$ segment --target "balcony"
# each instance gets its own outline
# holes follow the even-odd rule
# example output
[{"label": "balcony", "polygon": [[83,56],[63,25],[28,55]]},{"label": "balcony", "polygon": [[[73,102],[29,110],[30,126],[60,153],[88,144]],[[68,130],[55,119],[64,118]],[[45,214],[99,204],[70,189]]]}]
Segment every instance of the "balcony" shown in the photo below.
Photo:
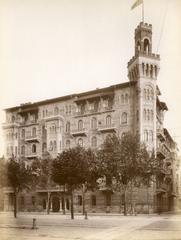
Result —
[{"label": "balcony", "polygon": [[37,135],[28,135],[30,136],[26,136],[25,139],[26,142],[39,142],[39,139]]},{"label": "balcony", "polygon": [[162,146],[159,146],[157,149],[157,157],[161,159],[164,159],[166,156],[165,152]]},{"label": "balcony", "polygon": [[25,154],[25,158],[30,159],[37,158],[38,157],[38,153],[37,152],[35,153],[29,152]]},{"label": "balcony", "polygon": [[67,187],[66,189],[63,185],[61,186],[55,186],[44,188],[46,187],[37,187],[36,190],[37,193],[41,193],[52,192],[66,192],[67,191]]},{"label": "balcony", "polygon": [[116,132],[116,129],[115,124],[111,124],[107,125],[102,125],[98,126],[98,131],[101,132]]},{"label": "balcony", "polygon": [[159,138],[161,142],[165,141],[165,138],[164,133],[162,129],[157,129],[157,137]]},{"label": "balcony", "polygon": [[2,124],[2,128],[5,129],[17,127],[19,127],[19,123],[15,122],[11,122],[9,123],[4,123]]},{"label": "balcony", "polygon": [[76,136],[86,136],[87,134],[85,128],[81,128],[83,129],[79,129],[71,131],[71,135],[75,137]]}]

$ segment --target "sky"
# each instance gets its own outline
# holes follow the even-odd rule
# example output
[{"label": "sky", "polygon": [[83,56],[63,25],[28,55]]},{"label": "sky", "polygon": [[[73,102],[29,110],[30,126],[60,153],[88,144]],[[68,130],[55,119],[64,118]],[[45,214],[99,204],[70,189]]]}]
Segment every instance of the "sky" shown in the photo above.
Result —
[{"label": "sky", "polygon": [[[142,7],[140,6],[131,11],[130,9],[135,0],[0,0],[0,87],[1,91],[0,98],[0,125],[5,121],[3,109],[10,107],[16,106],[22,103],[33,102],[108,86],[128,81],[127,74],[127,63],[134,54],[134,30],[141,20]],[[165,116],[165,126],[169,131],[181,150],[181,106],[180,108],[181,96],[180,92],[181,86],[180,67],[181,45],[181,0],[144,0],[144,7],[145,22],[153,24],[153,52],[161,55],[160,71],[157,82],[162,94],[161,100],[166,102],[169,109]],[[2,130],[0,128],[0,157],[4,152],[4,144]]]}]

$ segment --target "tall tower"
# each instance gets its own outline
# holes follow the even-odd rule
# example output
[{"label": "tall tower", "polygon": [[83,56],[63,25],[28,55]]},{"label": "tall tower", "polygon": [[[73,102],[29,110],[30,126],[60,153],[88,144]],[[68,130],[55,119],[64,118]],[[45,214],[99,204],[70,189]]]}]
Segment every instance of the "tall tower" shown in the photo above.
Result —
[{"label": "tall tower", "polygon": [[128,63],[128,76],[130,81],[136,81],[136,86],[134,106],[135,122],[135,131],[139,134],[141,142],[144,142],[148,148],[149,152],[156,149],[156,112],[157,90],[157,86],[156,82],[159,69],[160,56],[156,54],[152,53],[152,25],[145,23],[141,22],[135,30],[135,54],[132,59]]}]

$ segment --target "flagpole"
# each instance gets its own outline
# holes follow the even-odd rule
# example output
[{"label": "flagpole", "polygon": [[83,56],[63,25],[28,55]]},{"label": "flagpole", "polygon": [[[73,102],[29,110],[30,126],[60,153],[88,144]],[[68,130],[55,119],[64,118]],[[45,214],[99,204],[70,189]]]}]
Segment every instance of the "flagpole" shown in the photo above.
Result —
[{"label": "flagpole", "polygon": [[142,7],[142,21],[144,24],[144,0],[143,0]]}]

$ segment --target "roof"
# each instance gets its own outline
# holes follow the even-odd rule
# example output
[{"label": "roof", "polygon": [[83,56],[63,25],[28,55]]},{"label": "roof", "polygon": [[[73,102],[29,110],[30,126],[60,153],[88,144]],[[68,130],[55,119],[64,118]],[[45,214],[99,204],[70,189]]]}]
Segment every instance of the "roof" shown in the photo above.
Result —
[{"label": "roof", "polygon": [[137,83],[135,82],[126,82],[124,83],[119,84],[108,86],[110,87],[101,88],[89,91],[76,94],[73,94],[59,97],[36,102],[32,103],[31,102],[23,104],[21,104],[18,106],[13,107],[4,109],[7,112],[15,111],[20,110],[18,111],[28,110],[32,110],[32,111],[42,105],[49,104],[62,101],[69,100],[75,98],[76,100],[83,97],[90,95],[103,93],[110,92],[116,89],[129,87],[134,85]]}]

